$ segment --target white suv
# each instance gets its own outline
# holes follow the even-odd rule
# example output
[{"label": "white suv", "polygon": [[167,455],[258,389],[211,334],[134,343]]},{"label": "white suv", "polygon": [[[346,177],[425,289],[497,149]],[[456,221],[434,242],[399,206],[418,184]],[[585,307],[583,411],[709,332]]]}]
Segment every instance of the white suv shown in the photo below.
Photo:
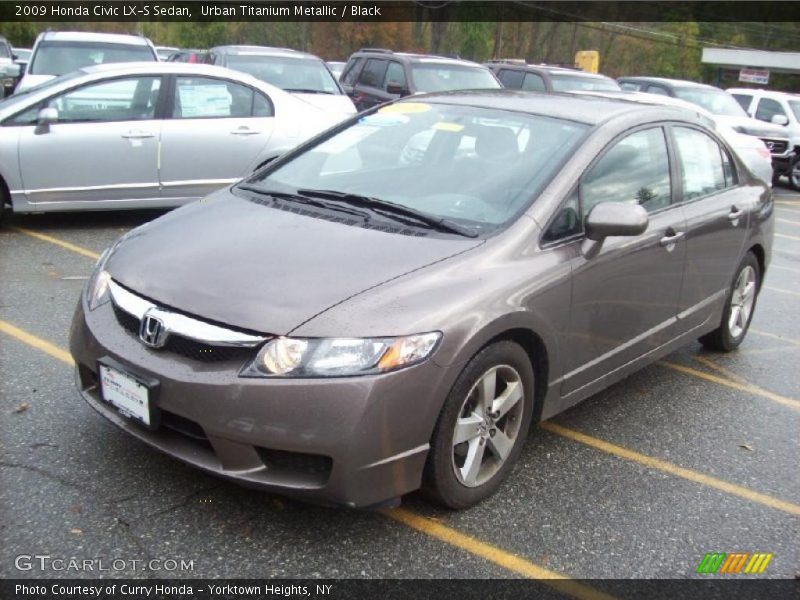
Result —
[{"label": "white suv", "polygon": [[142,61],[158,61],[154,45],[144,37],[129,35],[82,32],[52,32],[48,31],[40,34],[37,38],[24,75],[17,87],[17,92],[23,91],[66,73],[97,64]]},{"label": "white suv", "polygon": [[783,126],[789,139],[790,151],[784,161],[774,161],[776,175],[784,175],[788,176],[791,187],[796,190],[800,190],[800,95],[759,89],[737,88],[727,89],[751,117],[763,121]]}]

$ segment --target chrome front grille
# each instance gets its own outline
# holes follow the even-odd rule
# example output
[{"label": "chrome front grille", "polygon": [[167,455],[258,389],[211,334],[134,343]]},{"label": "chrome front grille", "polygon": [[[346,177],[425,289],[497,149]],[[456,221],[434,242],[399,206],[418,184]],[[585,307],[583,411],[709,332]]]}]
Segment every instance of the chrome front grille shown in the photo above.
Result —
[{"label": "chrome front grille", "polygon": [[760,138],[765,144],[770,151],[771,155],[781,155],[785,154],[787,150],[790,142],[786,139],[774,138]]},{"label": "chrome front grille", "polygon": [[166,339],[163,346],[153,350],[169,352],[202,362],[243,361],[255,355],[254,348],[270,338],[226,328],[179,313],[169,310],[135,294],[112,280],[109,285],[112,306],[118,323],[128,332],[139,339],[142,318],[147,314],[157,314],[166,329]]}]

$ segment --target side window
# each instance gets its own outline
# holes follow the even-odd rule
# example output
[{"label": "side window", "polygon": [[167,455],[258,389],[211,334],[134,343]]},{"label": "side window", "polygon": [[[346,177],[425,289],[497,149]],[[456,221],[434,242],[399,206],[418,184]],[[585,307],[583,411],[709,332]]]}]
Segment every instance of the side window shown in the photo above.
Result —
[{"label": "side window", "polygon": [[361,66],[364,60],[362,57],[356,57],[347,65],[341,77],[341,82],[348,85],[352,85],[355,81],[358,74]]},{"label": "side window", "polygon": [[636,202],[650,212],[669,206],[671,202],[671,190],[669,162],[664,133],[661,128],[651,128],[631,134],[621,140],[608,150],[583,178],[581,185],[582,214],[587,215],[595,205],[601,202]]},{"label": "side window", "polygon": [[560,210],[554,220],[553,220],[542,238],[543,243],[550,243],[576,235],[582,231],[582,221],[580,215],[580,209],[579,194],[575,191]]},{"label": "side window", "polygon": [[254,117],[269,117],[274,116],[274,110],[271,101],[265,96],[258,92],[254,92],[253,108],[252,115]]},{"label": "side window", "polygon": [[508,69],[502,69],[497,73],[498,78],[504,87],[512,89],[521,89],[523,84],[524,76],[525,75],[523,71]]},{"label": "side window", "polygon": [[177,119],[196,118],[218,118],[222,117],[237,118],[250,117],[256,112],[262,113],[266,110],[268,114],[260,114],[256,116],[269,116],[272,112],[271,105],[264,107],[265,98],[248,87],[235,83],[219,79],[196,77],[177,77],[176,82],[172,116]]},{"label": "side window", "polygon": [[396,83],[401,85],[403,89],[407,89],[407,83],[403,65],[393,61],[388,64],[385,76],[383,88],[386,89],[389,83]]},{"label": "side window", "polygon": [[759,102],[757,110],[755,114],[755,118],[763,121],[770,122],[773,116],[778,115],[786,116],[786,114],[779,102],[768,98],[762,98]]},{"label": "side window", "polygon": [[752,96],[746,94],[734,93],[733,96],[739,104],[745,111],[749,112],[749,108],[752,100]]},{"label": "side window", "polygon": [[364,68],[358,80],[360,84],[372,87],[380,88],[384,79],[384,75],[387,68],[387,61],[379,59],[368,59]]},{"label": "side window", "polygon": [[105,122],[152,119],[155,115],[155,109],[159,94],[161,77],[141,77],[115,80],[81,87],[50,99],[48,106],[57,109],[59,122]]},{"label": "side window", "polygon": [[684,127],[674,127],[673,130],[677,148],[681,173],[684,199],[691,199],[703,196],[725,188],[732,184],[733,173],[729,164],[729,174],[727,178],[723,161],[724,152],[716,142],[706,134],[697,130]]},{"label": "side window", "polygon": [[633,82],[626,82],[620,81],[619,84],[622,90],[627,91],[641,91],[643,86],[641,84]]},{"label": "side window", "polygon": [[545,91],[546,89],[543,79],[540,75],[532,73],[526,73],[524,79],[522,89],[526,90],[537,91]]}]

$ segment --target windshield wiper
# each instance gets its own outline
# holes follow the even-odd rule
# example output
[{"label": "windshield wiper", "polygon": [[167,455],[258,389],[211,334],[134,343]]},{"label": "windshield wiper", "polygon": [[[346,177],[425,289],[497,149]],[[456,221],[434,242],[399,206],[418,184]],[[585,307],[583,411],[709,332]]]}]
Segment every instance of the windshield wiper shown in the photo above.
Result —
[{"label": "windshield wiper", "polygon": [[305,195],[269,190],[247,184],[239,184],[237,188],[247,191],[270,197],[274,199],[285,200],[345,213],[360,217],[367,221],[371,220],[371,216],[368,212],[331,203],[312,198]]},{"label": "windshield wiper", "polygon": [[431,228],[456,234],[466,237],[474,238],[479,235],[476,231],[444,218],[434,216],[412,208],[377,198],[332,190],[298,189],[298,195],[336,200],[355,205],[369,208],[383,215],[391,217],[405,217],[413,219]]}]

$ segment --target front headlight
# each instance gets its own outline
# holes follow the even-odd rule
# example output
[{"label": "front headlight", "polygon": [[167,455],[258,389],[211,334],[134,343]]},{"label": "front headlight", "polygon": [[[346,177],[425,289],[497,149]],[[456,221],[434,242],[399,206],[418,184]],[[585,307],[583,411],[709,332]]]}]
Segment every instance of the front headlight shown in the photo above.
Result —
[{"label": "front headlight", "polygon": [[240,373],[246,377],[315,377],[360,375],[385,372],[419,363],[431,355],[441,337],[439,331],[395,338],[293,338],[281,337],[273,339],[262,347],[254,361]]},{"label": "front headlight", "polygon": [[108,259],[116,246],[116,244],[107,249],[101,254],[96,263],[92,273],[88,280],[85,290],[86,299],[89,310],[92,311],[109,300],[108,288],[111,277],[109,273],[105,270],[105,266]]}]

